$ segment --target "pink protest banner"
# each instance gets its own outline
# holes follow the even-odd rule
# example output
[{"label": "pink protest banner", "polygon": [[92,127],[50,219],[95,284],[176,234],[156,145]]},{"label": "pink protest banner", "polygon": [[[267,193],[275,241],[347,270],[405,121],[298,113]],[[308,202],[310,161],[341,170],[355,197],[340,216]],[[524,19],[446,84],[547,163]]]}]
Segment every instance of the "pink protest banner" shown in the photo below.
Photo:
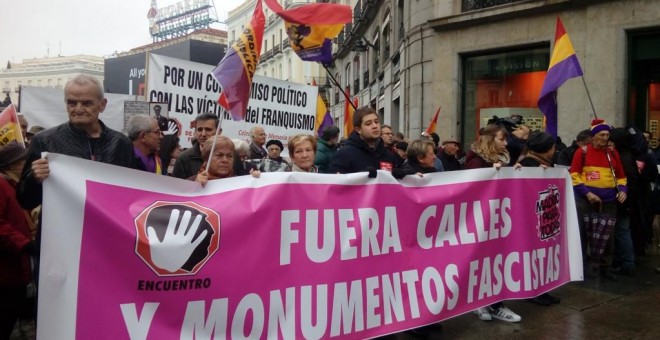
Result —
[{"label": "pink protest banner", "polygon": [[45,182],[38,332],[39,339],[87,339],[344,338],[352,339],[374,337],[440,321],[502,300],[530,298],[582,277],[580,243],[570,178],[564,169],[484,169],[408,177],[400,183],[385,172],[370,180],[365,173],[348,175],[324,175],[297,173],[267,173],[257,180],[248,176],[210,182],[205,189],[195,183],[58,155],[50,155],[51,177]]}]

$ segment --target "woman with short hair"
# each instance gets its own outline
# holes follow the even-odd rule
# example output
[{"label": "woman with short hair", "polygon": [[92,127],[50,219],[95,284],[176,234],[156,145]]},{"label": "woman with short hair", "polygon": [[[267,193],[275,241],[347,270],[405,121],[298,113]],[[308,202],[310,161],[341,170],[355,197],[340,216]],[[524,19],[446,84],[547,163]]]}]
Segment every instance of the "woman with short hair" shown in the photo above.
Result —
[{"label": "woman with short hair", "polygon": [[306,134],[299,134],[291,138],[288,143],[289,155],[292,161],[292,171],[297,172],[303,172],[318,173],[318,169],[314,164],[315,156],[317,149],[317,140],[313,136]]},{"label": "woman with short hair", "polygon": [[[227,178],[237,176],[234,172],[235,148],[234,144],[231,139],[224,136],[216,136],[208,139],[202,149],[202,155],[204,162],[201,167],[199,172],[193,179],[204,186],[209,180]],[[261,173],[257,170],[249,172],[253,177],[258,178]],[[210,164],[206,171],[207,163]]]}]

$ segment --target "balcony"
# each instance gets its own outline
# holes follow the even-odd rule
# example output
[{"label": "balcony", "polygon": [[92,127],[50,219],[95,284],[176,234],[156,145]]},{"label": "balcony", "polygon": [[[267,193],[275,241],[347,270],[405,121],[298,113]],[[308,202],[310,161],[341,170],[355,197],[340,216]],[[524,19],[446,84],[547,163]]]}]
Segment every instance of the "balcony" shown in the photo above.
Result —
[{"label": "balcony", "polygon": [[382,0],[359,0],[355,6],[353,12],[353,22],[346,25],[340,34],[337,39],[337,48],[333,55],[333,59],[341,58],[348,54],[352,50],[355,43],[358,39],[362,38],[367,31],[371,22],[375,20],[379,9],[384,1]]},{"label": "balcony", "polygon": [[522,0],[462,0],[462,12],[466,12],[471,11],[478,10],[486,8],[493,7],[505,4],[514,3],[512,2],[524,1]]},{"label": "balcony", "polygon": [[357,26],[362,19],[362,1],[360,0],[358,0],[354,8],[353,15],[353,24]]},{"label": "balcony", "polygon": [[356,95],[357,95],[360,90],[360,79],[358,78],[359,79],[355,79],[353,85],[354,89],[353,94]]},{"label": "balcony", "polygon": [[282,43],[282,48],[283,50],[290,47],[289,39],[287,38],[285,38]]},{"label": "balcony", "polygon": [[282,48],[281,44],[278,44],[273,47],[273,55],[277,55],[282,52]]}]

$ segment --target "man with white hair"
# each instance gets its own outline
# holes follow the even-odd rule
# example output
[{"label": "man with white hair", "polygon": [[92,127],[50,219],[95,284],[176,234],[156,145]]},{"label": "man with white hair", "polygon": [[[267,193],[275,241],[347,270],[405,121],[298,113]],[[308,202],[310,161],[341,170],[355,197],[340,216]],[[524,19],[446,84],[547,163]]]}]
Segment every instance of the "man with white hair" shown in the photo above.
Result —
[{"label": "man with white hair", "polygon": [[132,141],[134,154],[141,170],[158,174],[163,174],[163,169],[161,161],[158,155],[160,147],[160,142],[163,136],[156,118],[142,114],[138,114],[130,117],[128,121],[126,131],[130,140]]},{"label": "man with white hair", "polygon": [[250,146],[250,150],[249,159],[262,159],[267,157],[268,153],[264,146],[266,142],[266,134],[263,128],[259,126],[254,126],[250,131],[251,142],[249,146]]},{"label": "man with white hair", "polygon": [[42,183],[49,175],[48,158],[42,158],[42,152],[53,152],[125,167],[136,168],[131,141],[123,134],[108,127],[99,119],[99,115],[104,111],[107,103],[102,84],[94,77],[87,75],[77,75],[66,83],[64,90],[66,108],[68,112],[69,120],[61,125],[45,130],[34,136],[31,140],[27,158],[17,190],[17,196],[24,209],[30,210],[41,204],[42,198]]}]

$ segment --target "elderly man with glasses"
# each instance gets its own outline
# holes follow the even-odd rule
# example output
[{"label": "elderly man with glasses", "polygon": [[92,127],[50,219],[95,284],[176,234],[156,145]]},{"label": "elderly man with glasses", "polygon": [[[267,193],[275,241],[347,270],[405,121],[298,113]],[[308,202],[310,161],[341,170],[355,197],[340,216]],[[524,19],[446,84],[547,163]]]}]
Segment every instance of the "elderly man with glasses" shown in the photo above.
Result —
[{"label": "elderly man with glasses", "polygon": [[141,114],[130,117],[127,124],[127,133],[133,144],[133,150],[140,170],[158,174],[163,174],[163,167],[158,154],[160,147],[160,143],[163,136],[159,127],[158,121],[153,117]]}]

